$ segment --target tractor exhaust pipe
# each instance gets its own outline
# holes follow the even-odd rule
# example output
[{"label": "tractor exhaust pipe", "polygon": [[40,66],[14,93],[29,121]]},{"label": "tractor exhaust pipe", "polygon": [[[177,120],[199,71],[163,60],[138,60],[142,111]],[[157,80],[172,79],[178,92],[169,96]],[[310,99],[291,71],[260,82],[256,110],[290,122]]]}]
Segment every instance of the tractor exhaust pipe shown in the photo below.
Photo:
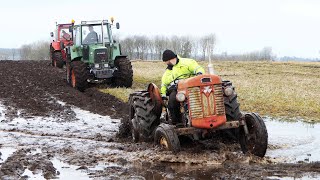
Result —
[{"label": "tractor exhaust pipe", "polygon": [[209,58],[208,70],[209,74],[210,74],[214,75],[215,74],[214,71],[213,65],[211,59],[211,47],[209,44],[207,47],[207,50]]}]

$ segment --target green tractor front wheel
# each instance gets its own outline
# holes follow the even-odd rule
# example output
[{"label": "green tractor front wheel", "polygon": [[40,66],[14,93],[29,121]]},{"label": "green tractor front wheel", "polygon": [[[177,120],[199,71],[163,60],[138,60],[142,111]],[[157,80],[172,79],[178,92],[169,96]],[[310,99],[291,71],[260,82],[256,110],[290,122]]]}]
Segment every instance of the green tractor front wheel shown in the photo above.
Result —
[{"label": "green tractor front wheel", "polygon": [[88,81],[87,81],[89,74],[87,67],[87,66],[84,62],[80,61],[74,61],[70,63],[70,67],[67,67],[67,82],[69,82],[72,87],[77,89],[80,91],[84,91],[88,86]]},{"label": "green tractor front wheel", "polygon": [[114,73],[114,79],[113,77],[114,83],[114,85],[117,87],[124,87],[128,88],[132,86],[133,80],[133,73],[132,66],[130,60],[125,57],[120,57],[115,60],[115,65],[117,69]]}]

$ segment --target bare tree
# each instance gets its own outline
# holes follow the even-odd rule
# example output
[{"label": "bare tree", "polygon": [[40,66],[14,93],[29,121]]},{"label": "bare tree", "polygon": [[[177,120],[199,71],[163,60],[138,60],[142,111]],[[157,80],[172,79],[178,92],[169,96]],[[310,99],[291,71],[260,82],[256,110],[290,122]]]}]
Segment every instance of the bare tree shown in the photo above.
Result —
[{"label": "bare tree", "polygon": [[203,60],[207,59],[206,58],[206,52],[210,53],[211,55],[213,54],[213,50],[215,46],[216,38],[215,34],[210,34],[205,36],[200,39],[200,44],[203,57]]},{"label": "bare tree", "polygon": [[191,40],[192,45],[191,56],[192,57],[195,59],[199,58],[198,57],[199,49],[199,43],[198,39],[193,38],[192,42]]},{"label": "bare tree", "polygon": [[191,55],[192,50],[193,46],[192,48],[192,43],[190,39],[190,37],[186,36],[184,36],[180,38],[181,44],[181,55],[184,57],[190,57]]},{"label": "bare tree", "polygon": [[130,59],[134,59],[135,58],[134,55],[134,41],[133,37],[127,37],[119,43],[121,43],[121,45],[122,53],[128,55]]},{"label": "bare tree", "polygon": [[168,41],[169,41],[167,37],[161,36],[155,36],[153,40],[153,41],[155,48],[156,59],[160,60],[162,55],[162,52],[166,49],[168,49]]},{"label": "bare tree", "polygon": [[12,60],[15,60],[16,50],[17,49],[13,48],[11,49],[12,55]]},{"label": "bare tree", "polygon": [[22,45],[20,49],[20,55],[22,60],[30,60],[31,58],[32,48],[30,44],[26,45]]},{"label": "bare tree", "polygon": [[262,60],[271,61],[273,60],[272,53],[272,47],[264,47],[261,51]]},{"label": "bare tree", "polygon": [[176,54],[180,54],[181,56],[182,52],[181,39],[181,38],[175,35],[171,37],[170,40],[169,49],[172,49]]}]

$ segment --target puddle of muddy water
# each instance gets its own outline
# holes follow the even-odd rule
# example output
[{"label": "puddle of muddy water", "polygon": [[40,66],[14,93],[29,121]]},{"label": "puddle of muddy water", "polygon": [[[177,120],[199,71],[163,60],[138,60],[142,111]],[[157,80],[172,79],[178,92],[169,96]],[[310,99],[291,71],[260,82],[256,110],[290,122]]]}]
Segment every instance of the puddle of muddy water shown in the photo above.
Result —
[{"label": "puddle of muddy water", "polygon": [[311,124],[300,122],[287,122],[271,120],[266,120],[266,124],[269,136],[269,144],[276,146],[276,149],[268,149],[267,154],[265,155],[272,157],[280,158],[284,158],[285,161],[290,162],[295,162],[302,161],[307,162],[320,161],[320,124]]},{"label": "puddle of muddy water", "polygon": [[[118,129],[119,124],[119,120],[110,119],[108,116],[102,116],[74,107],[71,110],[75,112],[77,120],[71,121],[63,121],[57,120],[51,117],[36,117],[27,119],[19,117],[14,119],[8,123],[1,123],[1,119],[5,119],[4,115],[6,108],[0,105],[0,126],[1,124],[0,133],[0,144],[9,144],[13,147],[21,146],[37,148],[31,155],[45,153],[56,152],[65,152],[64,156],[72,165],[64,163],[55,158],[51,161],[60,173],[58,179],[89,179],[99,177],[119,177],[127,179],[154,179],[161,178],[174,179],[178,178],[183,179],[211,179],[215,177],[215,171],[231,171],[227,168],[221,167],[212,167],[216,164],[221,164],[226,158],[217,158],[222,155],[215,151],[204,151],[199,153],[181,152],[177,155],[167,152],[161,152],[157,149],[151,146],[146,146],[141,142],[137,144],[113,142],[109,142],[107,138],[113,138]],[[268,149],[266,156],[283,160],[286,162],[295,162],[302,161],[307,162],[320,161],[320,124],[316,124],[312,125],[300,122],[283,122],[272,120],[265,118],[265,122],[268,130],[269,138],[269,143],[272,148]],[[91,167],[87,164],[87,169],[78,169],[86,159],[82,161],[83,157],[89,156],[95,157],[98,163]],[[2,162],[13,153],[16,149],[3,147],[0,149]],[[42,179],[41,173],[34,175],[26,168],[25,174],[34,179]],[[274,175],[272,174],[269,179],[299,179]],[[320,179],[320,176],[314,176],[304,175],[301,179]],[[241,154],[238,159],[245,161],[249,157],[245,157]],[[92,139],[98,132],[102,139]],[[124,165],[113,164],[112,162],[120,162],[125,161]],[[154,161],[160,165],[153,165],[153,169],[149,167]],[[121,171],[127,171],[127,174],[117,174]],[[163,161],[166,162],[173,162],[168,164],[158,163]],[[58,102],[63,106],[64,102]],[[240,151],[232,153],[242,153]],[[73,162],[73,158],[78,161]],[[147,165],[142,165],[145,161]],[[191,165],[196,163],[198,166]]]},{"label": "puddle of muddy water", "polygon": [[1,154],[0,159],[0,164],[6,161],[6,159],[16,151],[16,149],[9,147],[2,147],[0,150]]},{"label": "puddle of muddy water", "polygon": [[80,170],[76,170],[80,167],[78,166],[71,165],[64,163],[56,158],[54,158],[50,161],[54,164],[53,165],[59,173],[58,178],[61,179],[71,179],[84,180],[88,180],[92,179],[88,176],[87,172],[83,172]]},{"label": "puddle of muddy water", "polygon": [[4,120],[5,120],[5,113],[6,109],[4,105],[0,102],[0,122]]},{"label": "puddle of muddy water", "polygon": [[20,176],[27,176],[29,180],[30,179],[41,180],[45,180],[45,179],[41,173],[35,174],[31,171],[29,169],[25,169],[24,173]]},{"label": "puddle of muddy water", "polygon": [[[103,116],[86,111],[76,107],[74,107],[71,109],[75,112],[77,120],[69,122],[65,120],[61,121],[51,117],[35,117],[23,118],[19,117],[14,119],[8,123],[1,124],[1,129],[5,130],[9,130],[13,129],[21,131],[27,131],[38,134],[50,134],[58,135],[87,138],[96,138],[97,135],[99,135],[100,139],[108,139],[114,136],[117,132],[120,120],[116,119],[112,119],[108,116]],[[0,107],[0,114],[1,112],[1,105]],[[0,120],[2,118],[0,115]]]}]

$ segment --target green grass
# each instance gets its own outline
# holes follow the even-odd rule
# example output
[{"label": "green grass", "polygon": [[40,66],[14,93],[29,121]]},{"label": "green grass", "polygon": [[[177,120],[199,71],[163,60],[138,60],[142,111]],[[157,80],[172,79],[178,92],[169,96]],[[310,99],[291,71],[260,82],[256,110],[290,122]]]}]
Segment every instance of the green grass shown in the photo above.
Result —
[{"label": "green grass", "polygon": [[[274,117],[280,117],[293,118],[297,117],[306,121],[315,121],[320,122],[320,63],[274,62],[235,62],[215,61],[214,64],[215,73],[223,78],[223,80],[230,80],[236,88],[238,95],[238,101],[240,102],[242,111],[253,112],[258,112],[259,114]],[[132,62],[134,74],[134,81],[132,89],[119,88],[101,89],[103,92],[112,94],[127,103],[129,94],[134,91],[139,90],[146,89],[148,83],[152,82],[160,86],[162,75],[166,67],[162,62],[138,61]],[[206,69],[207,63],[202,61],[200,64]]]}]

